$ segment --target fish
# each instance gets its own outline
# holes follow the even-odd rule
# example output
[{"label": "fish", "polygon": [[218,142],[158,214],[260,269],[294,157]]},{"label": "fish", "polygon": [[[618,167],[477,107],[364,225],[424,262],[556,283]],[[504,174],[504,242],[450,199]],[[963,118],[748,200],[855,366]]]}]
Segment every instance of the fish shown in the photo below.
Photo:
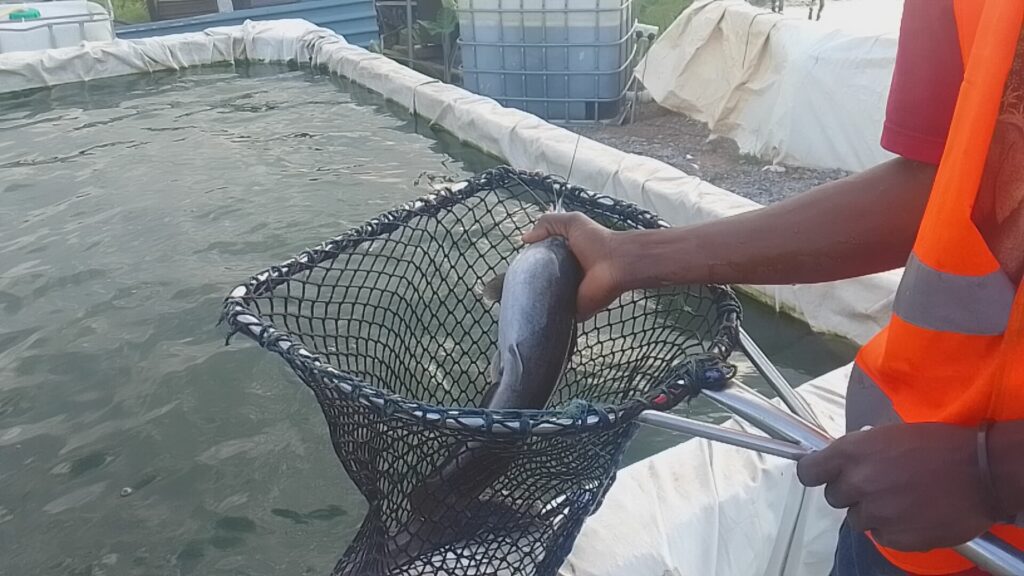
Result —
[{"label": "fish", "polygon": [[506,273],[497,276],[484,287],[484,299],[500,302],[497,351],[492,362],[492,385],[485,395],[481,406],[491,409],[541,409],[547,404],[555,385],[561,377],[575,348],[576,340],[576,298],[583,275],[581,266],[572,252],[566,239],[560,236],[553,236],[534,244],[528,245],[514,260]]},{"label": "fish", "polygon": [[[512,409],[529,410],[544,409],[575,350],[577,338],[576,297],[584,273],[565,237],[552,236],[523,248],[503,274],[499,274],[485,284],[482,291],[483,300],[499,303],[497,347],[490,365],[490,383],[478,406],[494,410]],[[387,547],[392,560],[411,560],[423,553],[468,536],[468,532],[481,528],[489,519],[475,519],[476,512],[489,506],[480,498],[510,467],[522,451],[522,445],[514,439],[507,443],[464,441],[452,448],[446,458],[407,496],[412,509],[411,521],[397,538],[392,538]]]},{"label": "fish", "polygon": [[[514,409],[535,410],[544,408],[568,364],[576,344],[576,298],[583,271],[564,237],[553,236],[526,246],[514,259],[506,272],[495,277],[484,286],[483,299],[499,302],[497,349],[491,363],[491,382],[479,406],[492,410]],[[453,451],[440,468],[418,487],[409,500],[418,508],[439,504],[458,506],[475,499],[500,476],[504,473],[514,456],[508,449],[490,449],[477,442],[466,442]]]},{"label": "fish", "polygon": [[[522,248],[505,271],[485,282],[478,294],[484,301],[499,304],[497,345],[488,370],[489,382],[477,406],[492,410],[537,410],[545,408],[577,347],[576,297],[584,273],[565,237],[552,236]],[[424,558],[436,556],[441,549],[473,541],[480,532],[497,529],[505,530],[511,525],[524,529],[544,530],[543,526],[535,526],[531,503],[485,497],[487,492],[525,450],[520,439],[510,438],[506,441],[461,441],[450,449],[447,456],[406,496],[411,508],[400,528],[387,537],[381,549],[337,568],[338,576],[381,576],[415,566]],[[558,199],[548,212],[565,212]]]}]

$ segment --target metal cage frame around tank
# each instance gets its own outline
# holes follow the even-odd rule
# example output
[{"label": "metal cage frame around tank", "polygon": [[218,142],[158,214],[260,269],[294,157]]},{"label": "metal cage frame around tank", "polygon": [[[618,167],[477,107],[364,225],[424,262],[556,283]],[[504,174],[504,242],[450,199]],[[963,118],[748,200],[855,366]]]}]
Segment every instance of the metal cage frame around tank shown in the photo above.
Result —
[{"label": "metal cage frame around tank", "polygon": [[249,305],[251,299],[267,295],[293,277],[376,238],[391,233],[415,217],[435,215],[491,187],[482,185],[497,180],[515,184],[526,182],[547,187],[558,194],[567,209],[614,215],[639,229],[669,228],[670,224],[632,203],[589,191],[551,176],[503,167],[487,171],[463,183],[419,198],[370,220],[279,265],[265,269],[231,291],[224,302],[221,320],[231,329],[227,339],[239,332],[282,358],[304,380],[328,384],[342,396],[389,417],[403,418],[427,427],[480,431],[501,436],[543,435],[554,436],[609,429],[632,423],[645,409],[666,410],[691,397],[693,389],[702,387],[706,369],[731,368],[727,360],[739,344],[740,303],[728,286],[710,285],[719,322],[704,355],[677,368],[670,381],[654,386],[645,394],[613,406],[597,406],[590,403],[572,415],[558,409],[524,410],[495,410],[479,408],[438,406],[388,392],[334,367],[309,350],[293,335],[277,329]]},{"label": "metal cage frame around tank", "polygon": [[[499,37],[497,41],[466,40],[461,34],[458,43],[463,55],[463,84],[470,78],[475,78],[478,84],[482,75],[501,77],[501,94],[479,92],[501,103],[536,113],[535,105],[543,106],[545,120],[562,122],[607,120],[619,115],[629,91],[631,70],[635,64],[637,52],[636,33],[637,28],[632,16],[633,0],[624,0],[617,7],[559,8],[525,8],[523,0],[519,0],[519,7],[477,7],[469,0],[469,5],[459,2],[458,11],[461,27],[465,19],[471,22],[475,34],[478,27],[476,23],[478,14],[495,14],[498,21]],[[565,15],[567,30],[572,15],[598,15],[607,13],[619,13],[619,37],[610,41],[566,42],[548,42],[546,38],[548,27],[546,18],[541,28],[545,38],[540,42],[514,41],[507,39],[504,18],[510,16],[519,17],[519,37],[526,39],[525,24],[528,15],[545,17],[549,15]],[[568,55],[571,51],[615,48],[621,55],[617,66],[608,69],[572,70]],[[495,49],[501,54],[501,61],[506,61],[506,51],[519,51],[523,69],[494,69],[465,66],[467,52],[472,50],[474,63],[478,66],[477,49]],[[564,70],[527,70],[527,50],[539,50],[546,64],[549,51],[563,50],[565,54]],[[573,77],[593,77],[593,97],[569,97],[569,84]],[[549,87],[548,78],[567,77],[566,97],[553,97],[548,95]],[[615,78],[619,87],[617,93],[611,96],[600,96],[602,78]],[[544,80],[542,96],[531,96],[526,83],[531,76]],[[509,96],[508,77],[518,78],[522,96]],[[613,115],[602,117],[600,106],[605,104],[617,105],[620,109]],[[581,105],[585,108],[581,118],[574,118],[570,107]],[[552,114],[552,107],[561,108],[562,115]],[[600,63],[600,56],[595,56],[595,64]],[[593,107],[592,114],[588,109],[588,105]]]}]

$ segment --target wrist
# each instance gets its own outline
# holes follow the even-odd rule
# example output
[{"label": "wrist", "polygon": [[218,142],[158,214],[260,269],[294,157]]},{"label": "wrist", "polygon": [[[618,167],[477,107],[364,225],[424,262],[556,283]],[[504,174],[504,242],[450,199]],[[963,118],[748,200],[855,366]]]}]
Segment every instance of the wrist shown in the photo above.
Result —
[{"label": "wrist", "polygon": [[656,288],[668,286],[681,286],[700,282],[695,263],[689,261],[694,252],[690,247],[689,238],[679,230],[642,230],[617,233],[613,239],[613,258],[618,288],[623,292],[631,290]]},{"label": "wrist", "polygon": [[612,237],[610,248],[610,260],[612,267],[612,277],[614,278],[616,290],[621,293],[633,290],[645,288],[643,279],[639,276],[646,273],[642,245],[644,231],[639,231],[615,232]]}]

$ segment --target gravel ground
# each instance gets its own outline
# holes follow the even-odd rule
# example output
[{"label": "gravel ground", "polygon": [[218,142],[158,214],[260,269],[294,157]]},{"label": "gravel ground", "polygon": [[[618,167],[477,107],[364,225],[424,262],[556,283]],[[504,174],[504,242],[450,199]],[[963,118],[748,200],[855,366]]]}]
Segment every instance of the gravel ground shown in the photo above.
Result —
[{"label": "gravel ground", "polygon": [[804,191],[820,184],[846,176],[847,172],[840,170],[816,170],[792,167],[779,167],[766,169],[767,163],[751,156],[740,154],[735,142],[724,137],[708,141],[710,132],[705,124],[667,110],[653,103],[642,105],[634,123],[622,126],[606,125],[576,125],[569,128],[587,137],[627,152],[640,154],[657,159],[720,187],[763,204],[769,204]]}]

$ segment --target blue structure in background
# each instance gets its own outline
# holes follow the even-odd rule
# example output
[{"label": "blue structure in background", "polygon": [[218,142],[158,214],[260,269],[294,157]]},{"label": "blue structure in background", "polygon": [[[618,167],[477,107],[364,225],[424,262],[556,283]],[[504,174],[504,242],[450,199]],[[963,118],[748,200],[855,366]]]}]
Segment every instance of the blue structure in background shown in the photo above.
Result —
[{"label": "blue structure in background", "polygon": [[158,21],[116,27],[115,32],[118,38],[140,38],[200,31],[212,27],[239,25],[248,20],[304,19],[314,24],[331,30],[343,36],[349,43],[366,48],[371,42],[378,39],[379,32],[374,0],[301,0],[297,2],[259,7]]}]

